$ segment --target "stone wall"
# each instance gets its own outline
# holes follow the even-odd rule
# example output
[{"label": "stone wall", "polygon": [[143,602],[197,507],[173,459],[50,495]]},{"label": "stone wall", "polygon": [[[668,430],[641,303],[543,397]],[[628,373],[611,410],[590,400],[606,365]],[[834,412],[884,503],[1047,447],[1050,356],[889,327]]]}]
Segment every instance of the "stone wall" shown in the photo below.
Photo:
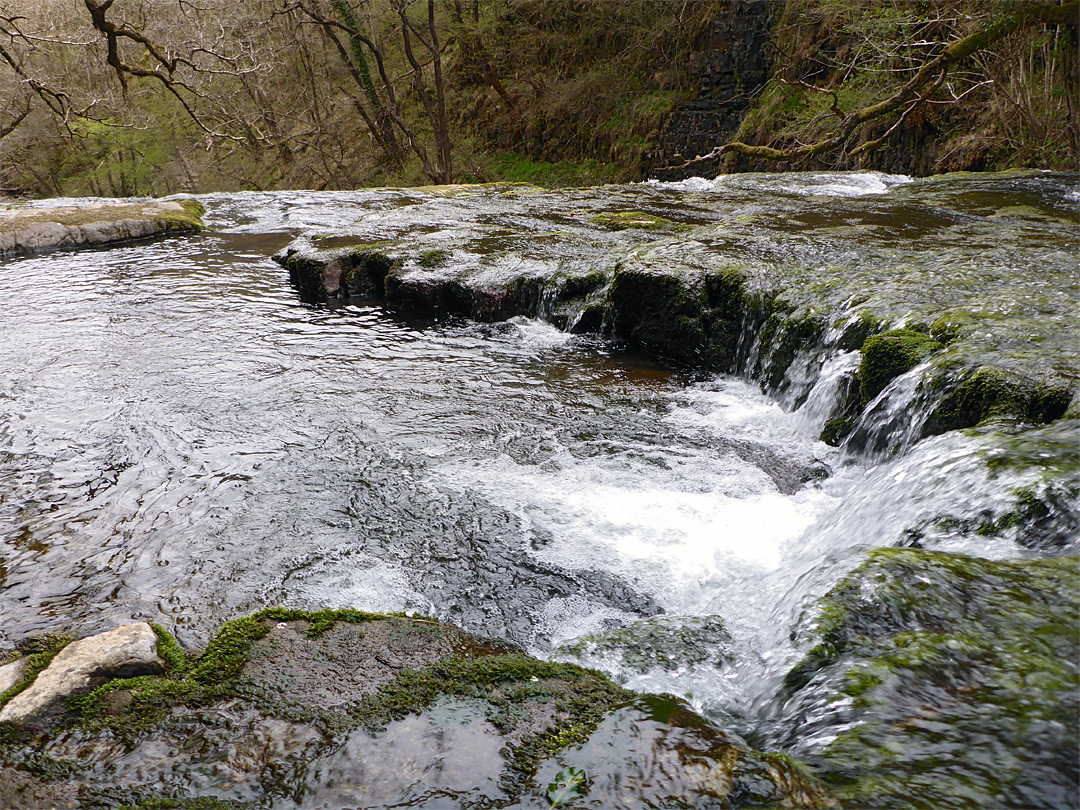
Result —
[{"label": "stone wall", "polygon": [[[690,58],[690,71],[697,84],[697,96],[666,119],[655,149],[649,156],[649,176],[680,180],[679,172],[662,172],[665,167],[675,166],[710,151],[735,133],[747,108],[768,80],[771,67],[769,39],[772,22],[782,6],[777,0],[725,0],[717,17],[708,29],[698,37]],[[700,165],[692,173],[701,174]]]}]

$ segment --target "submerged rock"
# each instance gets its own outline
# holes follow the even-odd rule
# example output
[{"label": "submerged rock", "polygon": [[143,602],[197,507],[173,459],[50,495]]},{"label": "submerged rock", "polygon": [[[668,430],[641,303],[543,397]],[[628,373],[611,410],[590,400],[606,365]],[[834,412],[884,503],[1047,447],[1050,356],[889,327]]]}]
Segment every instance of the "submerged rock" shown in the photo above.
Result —
[{"label": "submerged rock", "polygon": [[671,671],[696,664],[708,664],[719,667],[733,659],[732,647],[734,643],[721,618],[714,616],[691,616],[683,617],[660,615],[637,621],[627,627],[590,635],[560,646],[556,652],[587,661],[614,655],[626,670],[636,673],[644,673],[655,668]]},{"label": "submerged rock", "polygon": [[34,732],[0,735],[0,772],[19,785],[25,808],[48,807],[77,795],[81,807],[195,805],[200,801],[230,806],[386,808],[391,806],[548,808],[551,786],[564,791],[567,807],[609,807],[614,802],[670,807],[833,806],[827,790],[788,759],[755,751],[670,697],[636,697],[596,672],[569,664],[543,662],[430,619],[341,611],[305,612],[275,608],[226,624],[202,654],[187,661],[171,646],[169,674],[113,680],[68,703],[68,709]]},{"label": "submerged rock", "polygon": [[995,562],[955,554],[879,549],[831,590],[817,608],[811,634],[817,643],[787,676],[783,724],[789,728],[784,742],[793,752],[821,768],[846,805],[881,807],[1075,807],[1080,778],[1076,754],[1080,744],[1080,646],[1076,624],[1080,606],[1080,562],[1075,558]]},{"label": "submerged rock", "polygon": [[0,710],[0,723],[22,723],[45,712],[56,703],[87,690],[105,679],[123,678],[164,672],[165,663],[157,653],[158,639],[153,629],[145,622],[128,625],[74,642],[61,649],[27,686],[9,698]]},{"label": "submerged rock", "polygon": [[28,253],[56,249],[111,244],[171,233],[193,232],[202,229],[203,206],[195,200],[147,200],[131,203],[88,203],[75,206],[51,207],[27,207],[0,209],[0,257],[11,254]]}]

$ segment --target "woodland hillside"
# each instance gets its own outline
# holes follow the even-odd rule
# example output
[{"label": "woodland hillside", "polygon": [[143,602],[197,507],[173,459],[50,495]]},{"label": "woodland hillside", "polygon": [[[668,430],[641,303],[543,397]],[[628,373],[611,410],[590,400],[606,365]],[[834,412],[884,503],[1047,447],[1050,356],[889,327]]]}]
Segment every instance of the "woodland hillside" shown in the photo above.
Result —
[{"label": "woodland hillside", "polygon": [[[9,194],[123,196],[293,187],[322,188],[512,180],[571,185],[753,169],[867,167],[918,174],[1027,167],[1075,170],[1078,163],[1077,3],[992,0],[861,0],[321,0],[4,0],[0,5],[0,188]],[[717,150],[732,141],[749,148]]]}]

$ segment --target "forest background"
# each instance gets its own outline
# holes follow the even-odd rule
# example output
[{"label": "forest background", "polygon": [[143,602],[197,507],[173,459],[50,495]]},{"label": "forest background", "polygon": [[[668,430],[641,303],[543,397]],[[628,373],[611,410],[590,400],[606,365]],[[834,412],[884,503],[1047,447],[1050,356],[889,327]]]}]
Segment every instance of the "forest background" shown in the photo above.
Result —
[{"label": "forest background", "polygon": [[752,169],[868,168],[917,174],[1024,167],[1076,171],[1080,157],[1077,2],[1070,0],[438,0],[0,0],[0,192],[29,196],[133,196],[249,189],[354,187],[510,180],[549,185],[581,185]]}]

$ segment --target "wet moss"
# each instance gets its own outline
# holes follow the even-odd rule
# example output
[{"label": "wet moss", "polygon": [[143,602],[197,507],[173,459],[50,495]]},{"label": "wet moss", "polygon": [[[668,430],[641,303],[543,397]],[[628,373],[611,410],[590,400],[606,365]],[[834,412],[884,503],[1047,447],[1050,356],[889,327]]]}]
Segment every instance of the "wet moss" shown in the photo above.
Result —
[{"label": "wet moss", "polygon": [[[245,810],[253,806],[247,802],[220,799],[211,797],[177,798],[156,797],[142,800],[133,803],[96,805],[103,808],[110,807],[116,810]],[[92,803],[88,804],[84,799],[84,806],[92,809],[96,806]],[[110,802],[115,799],[106,799]]]},{"label": "wet moss", "polygon": [[561,299],[581,298],[603,287],[609,280],[608,274],[598,270],[581,275],[568,276],[562,280],[559,286],[559,295]]},{"label": "wet moss", "polygon": [[[189,662],[170,635],[155,627],[159,637],[166,636],[165,651],[169,668],[166,676],[146,676],[113,680],[84,695],[71,698],[66,705],[75,723],[91,730],[108,729],[119,738],[131,743],[166,720],[176,706],[196,708],[241,695],[245,692],[237,681],[248,659],[252,645],[270,632],[269,622],[308,622],[307,636],[314,639],[333,628],[337,622],[361,623],[386,620],[389,616],[348,609],[311,611],[274,607],[225,623],[203,652]],[[112,714],[108,711],[109,695],[124,691],[131,697],[122,713]]]},{"label": "wet moss", "polygon": [[614,231],[632,229],[655,230],[673,224],[659,216],[639,211],[623,211],[621,212],[605,212],[593,216],[591,221],[598,226]]},{"label": "wet moss", "polygon": [[167,225],[167,230],[202,230],[204,226],[202,218],[206,211],[205,207],[195,199],[187,199],[178,201],[182,211],[178,212],[170,210],[165,210],[160,217]]},{"label": "wet moss", "polygon": [[994,419],[1016,419],[1042,423],[1051,422],[1065,415],[1074,393],[1064,382],[1040,381],[1007,369],[993,366],[982,366],[964,376],[959,383],[946,392],[928,419],[924,432],[931,435],[951,430],[975,426]]},{"label": "wet moss", "polygon": [[158,639],[157,648],[158,655],[165,663],[166,672],[183,672],[187,667],[187,657],[175,638],[164,628],[154,623],[149,624]]},{"label": "wet moss", "polygon": [[417,263],[422,267],[430,269],[440,266],[446,263],[450,256],[450,252],[444,249],[429,249],[420,253],[417,259]]},{"label": "wet moss", "polygon": [[890,381],[913,368],[932,354],[944,348],[943,344],[924,333],[908,329],[896,329],[866,338],[861,349],[862,358],[859,369],[860,394],[863,405],[869,404],[887,385]]},{"label": "wet moss", "polygon": [[510,749],[511,774],[503,787],[515,794],[527,783],[540,761],[571,745],[583,743],[606,715],[632,698],[632,694],[613,683],[600,673],[571,664],[540,661],[522,654],[503,654],[471,658],[457,656],[441,661],[425,669],[405,671],[392,682],[360,700],[349,712],[356,721],[371,729],[383,728],[388,722],[425,710],[441,697],[477,698],[488,701],[492,707],[491,719],[497,728],[507,732],[529,717],[528,711],[514,713],[512,705],[551,704],[554,719],[542,731],[526,735]]},{"label": "wet moss", "polygon": [[826,328],[826,323],[822,315],[812,308],[796,310],[791,303],[777,299],[771,302],[771,311],[759,336],[761,357],[759,371],[761,381],[766,390],[776,390],[781,387],[787,371],[800,351],[811,349],[818,345]]},{"label": "wet moss", "polygon": [[846,415],[829,418],[823,426],[820,436],[821,441],[833,447],[838,447],[851,432],[857,420],[857,416]]}]

